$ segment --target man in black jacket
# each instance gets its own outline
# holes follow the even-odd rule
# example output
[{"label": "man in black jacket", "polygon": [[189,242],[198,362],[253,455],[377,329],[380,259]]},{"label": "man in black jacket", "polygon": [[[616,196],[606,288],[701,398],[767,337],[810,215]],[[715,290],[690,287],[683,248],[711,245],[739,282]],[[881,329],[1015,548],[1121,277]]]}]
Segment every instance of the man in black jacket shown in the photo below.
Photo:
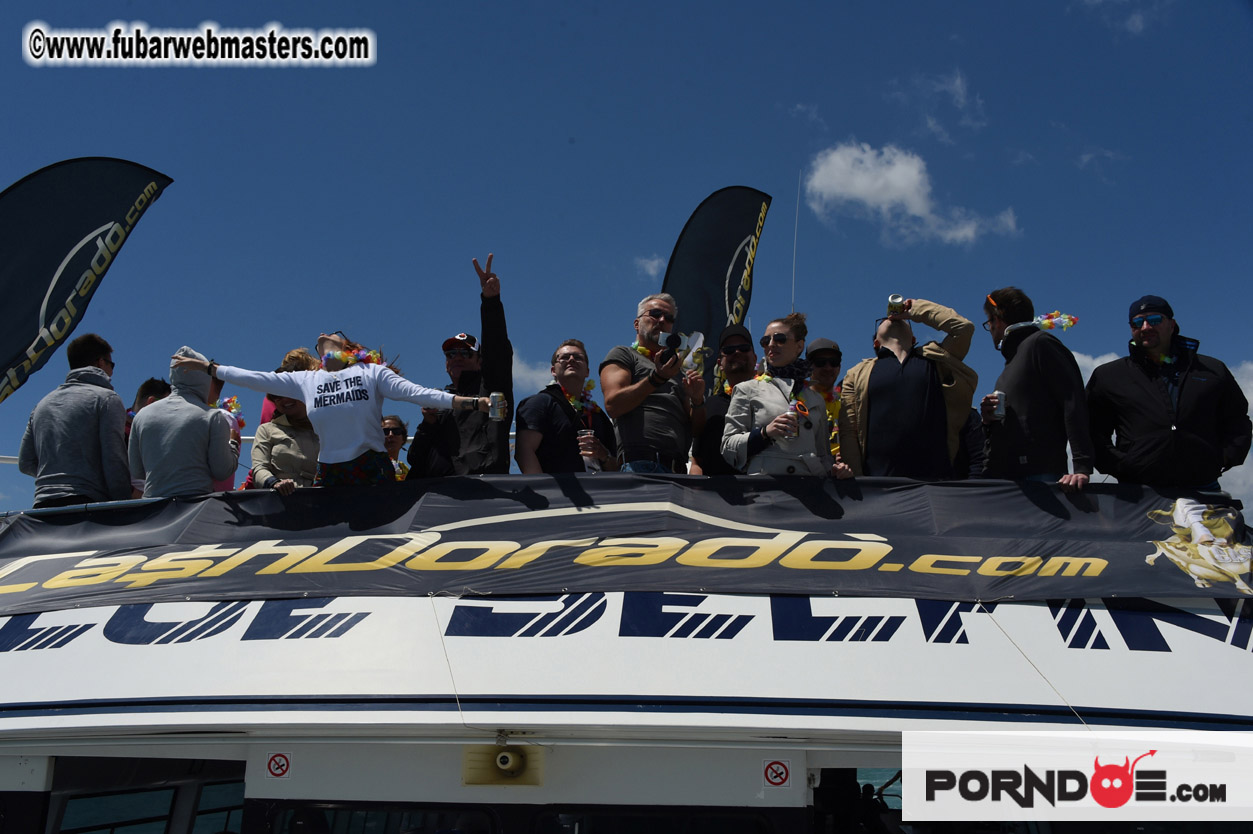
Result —
[{"label": "man in black jacket", "polygon": [[[1007,363],[995,386],[1007,396],[1003,418],[994,416],[1000,397],[987,394],[981,402],[981,414],[988,437],[985,477],[1053,481],[1069,492],[1086,487],[1093,469],[1093,456],[1082,377],[1072,353],[1058,338],[1038,328],[1031,299],[1017,287],[1004,287],[987,294],[983,309],[988,319],[984,326]],[[1073,459],[1074,471],[1070,472],[1067,463],[1067,443]]]},{"label": "man in black jacket", "polygon": [[1087,385],[1087,398],[1098,469],[1124,482],[1179,488],[1217,488],[1219,474],[1242,463],[1249,452],[1253,431],[1248,414],[1248,401],[1227,367],[1217,359],[1197,353],[1198,341],[1180,335],[1170,304],[1160,296],[1146,295],[1132,304],[1128,315],[1132,334],[1128,356],[1097,367]]},{"label": "man in black jacket", "polygon": [[484,412],[425,409],[407,456],[411,478],[482,474],[507,474],[509,470],[509,429],[513,419],[512,365],[513,351],[508,335],[498,276],[492,270],[493,255],[488,255],[485,268],[472,259],[481,285],[481,343],[468,333],[459,333],[445,340],[442,345],[451,382],[445,389],[462,396],[488,396],[494,392],[503,393],[508,403],[505,419],[492,422]]}]

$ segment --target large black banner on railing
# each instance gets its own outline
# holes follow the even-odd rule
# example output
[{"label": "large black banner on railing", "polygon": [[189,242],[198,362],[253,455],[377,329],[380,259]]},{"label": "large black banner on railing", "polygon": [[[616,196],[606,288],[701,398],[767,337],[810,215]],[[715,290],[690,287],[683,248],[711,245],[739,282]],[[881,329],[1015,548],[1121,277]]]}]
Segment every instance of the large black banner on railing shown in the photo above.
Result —
[{"label": "large black banner on railing", "polygon": [[1067,496],[1046,484],[982,481],[929,484],[894,479],[712,478],[600,474],[437,479],[380,487],[301,490],[288,498],[269,491],[228,493],[191,501],[165,500],[21,514],[0,519],[0,615],[82,606],[165,601],[367,595],[514,595],[593,591],[703,591],[717,593],[886,596],[986,601],[1110,597],[1243,597],[1253,593],[1247,583],[1251,550],[1239,512],[1203,496],[1178,497],[1131,485],[1095,486],[1079,496]]},{"label": "large black banner on railing", "polygon": [[104,276],[142,215],[173,180],[163,174],[126,160],[107,158],[82,158],[61,162],[32,173],[0,193],[0,403],[8,397],[45,363],[75,329]]}]

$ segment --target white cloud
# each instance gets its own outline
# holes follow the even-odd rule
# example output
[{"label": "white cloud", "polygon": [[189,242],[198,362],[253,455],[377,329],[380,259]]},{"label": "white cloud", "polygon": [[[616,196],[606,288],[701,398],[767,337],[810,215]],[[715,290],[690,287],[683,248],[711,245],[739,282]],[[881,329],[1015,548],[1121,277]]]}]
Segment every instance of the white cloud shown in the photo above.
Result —
[{"label": "white cloud", "polygon": [[1019,232],[1013,208],[1008,208],[989,219],[961,207],[937,208],[932,198],[931,185],[925,161],[918,155],[891,145],[876,149],[865,143],[847,142],[818,153],[812,162],[805,180],[806,203],[819,216],[841,213],[874,219],[880,224],[882,237],[886,243],[909,244],[924,240],[936,240],[946,243],[969,244],[988,233],[1013,235]]},{"label": "white cloud", "polygon": [[968,82],[960,69],[954,69],[951,74],[932,77],[928,81],[935,92],[946,94],[954,107],[960,114],[960,125],[976,131],[987,124],[983,101],[979,94],[970,94]]},{"label": "white cloud", "polygon": [[1112,353],[1108,353],[1097,356],[1092,356],[1074,351],[1073,355],[1080,368],[1084,383],[1086,385],[1094,369],[1099,366],[1115,360],[1119,358],[1118,354]]},{"label": "white cloud", "polygon": [[977,132],[988,124],[982,97],[971,91],[969,82],[960,68],[955,68],[951,73],[934,75],[917,75],[904,87],[897,81],[891,81],[887,98],[906,108],[916,110],[922,121],[921,131],[949,146],[956,143],[952,133],[946,125],[953,122],[971,132]]},{"label": "white cloud", "polygon": [[1011,165],[1037,164],[1037,158],[1032,154],[1024,150],[1018,150],[1010,161]]},{"label": "white cloud", "polygon": [[636,266],[640,273],[644,274],[651,278],[655,279],[660,274],[666,265],[666,260],[655,254],[650,257],[636,257],[634,260]]},{"label": "white cloud", "polygon": [[790,116],[802,118],[819,127],[825,131],[827,128],[827,124],[820,114],[817,106],[813,104],[798,103],[791,106],[788,112]]},{"label": "white cloud", "polygon": [[1168,9],[1175,0],[1080,0],[1085,10],[1099,18],[1103,24],[1115,31],[1135,36],[1143,35],[1150,25],[1166,19]]},{"label": "white cloud", "polygon": [[525,397],[539,391],[552,382],[551,365],[542,362],[531,363],[521,358],[519,354],[515,352],[513,359],[514,398],[519,402]]},{"label": "white cloud", "polygon": [[954,144],[953,140],[948,132],[940,122],[933,116],[929,115],[925,117],[925,126],[927,131],[933,135],[942,143],[948,145]]},{"label": "white cloud", "polygon": [[1077,164],[1080,170],[1091,170],[1103,183],[1112,184],[1112,179],[1107,175],[1112,163],[1126,161],[1128,157],[1117,151],[1096,147],[1085,149],[1078,157]]}]

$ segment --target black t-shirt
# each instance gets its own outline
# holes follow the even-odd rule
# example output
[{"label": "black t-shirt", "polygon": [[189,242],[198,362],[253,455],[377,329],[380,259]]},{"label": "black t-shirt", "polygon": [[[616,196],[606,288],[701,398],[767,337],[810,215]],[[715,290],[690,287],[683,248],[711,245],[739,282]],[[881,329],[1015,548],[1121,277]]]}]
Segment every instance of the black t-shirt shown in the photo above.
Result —
[{"label": "black t-shirt", "polygon": [[537,431],[543,436],[535,454],[544,473],[585,472],[584,459],[578,452],[577,431],[588,428],[593,430],[612,456],[617,453],[612,425],[606,414],[598,407],[577,413],[565,398],[559,386],[554,384],[539,393],[524,399],[518,407],[516,427],[519,434],[524,430]]}]

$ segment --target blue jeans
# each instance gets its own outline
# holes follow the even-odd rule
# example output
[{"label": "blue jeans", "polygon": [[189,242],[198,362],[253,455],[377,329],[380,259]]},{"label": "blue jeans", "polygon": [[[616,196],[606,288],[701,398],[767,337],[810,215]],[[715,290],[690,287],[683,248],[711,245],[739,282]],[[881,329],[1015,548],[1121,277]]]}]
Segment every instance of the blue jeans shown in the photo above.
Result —
[{"label": "blue jeans", "polygon": [[658,462],[653,460],[639,460],[624,463],[619,471],[626,472],[646,474],[652,474],[656,473],[665,474],[672,474],[669,469],[663,466]]}]

